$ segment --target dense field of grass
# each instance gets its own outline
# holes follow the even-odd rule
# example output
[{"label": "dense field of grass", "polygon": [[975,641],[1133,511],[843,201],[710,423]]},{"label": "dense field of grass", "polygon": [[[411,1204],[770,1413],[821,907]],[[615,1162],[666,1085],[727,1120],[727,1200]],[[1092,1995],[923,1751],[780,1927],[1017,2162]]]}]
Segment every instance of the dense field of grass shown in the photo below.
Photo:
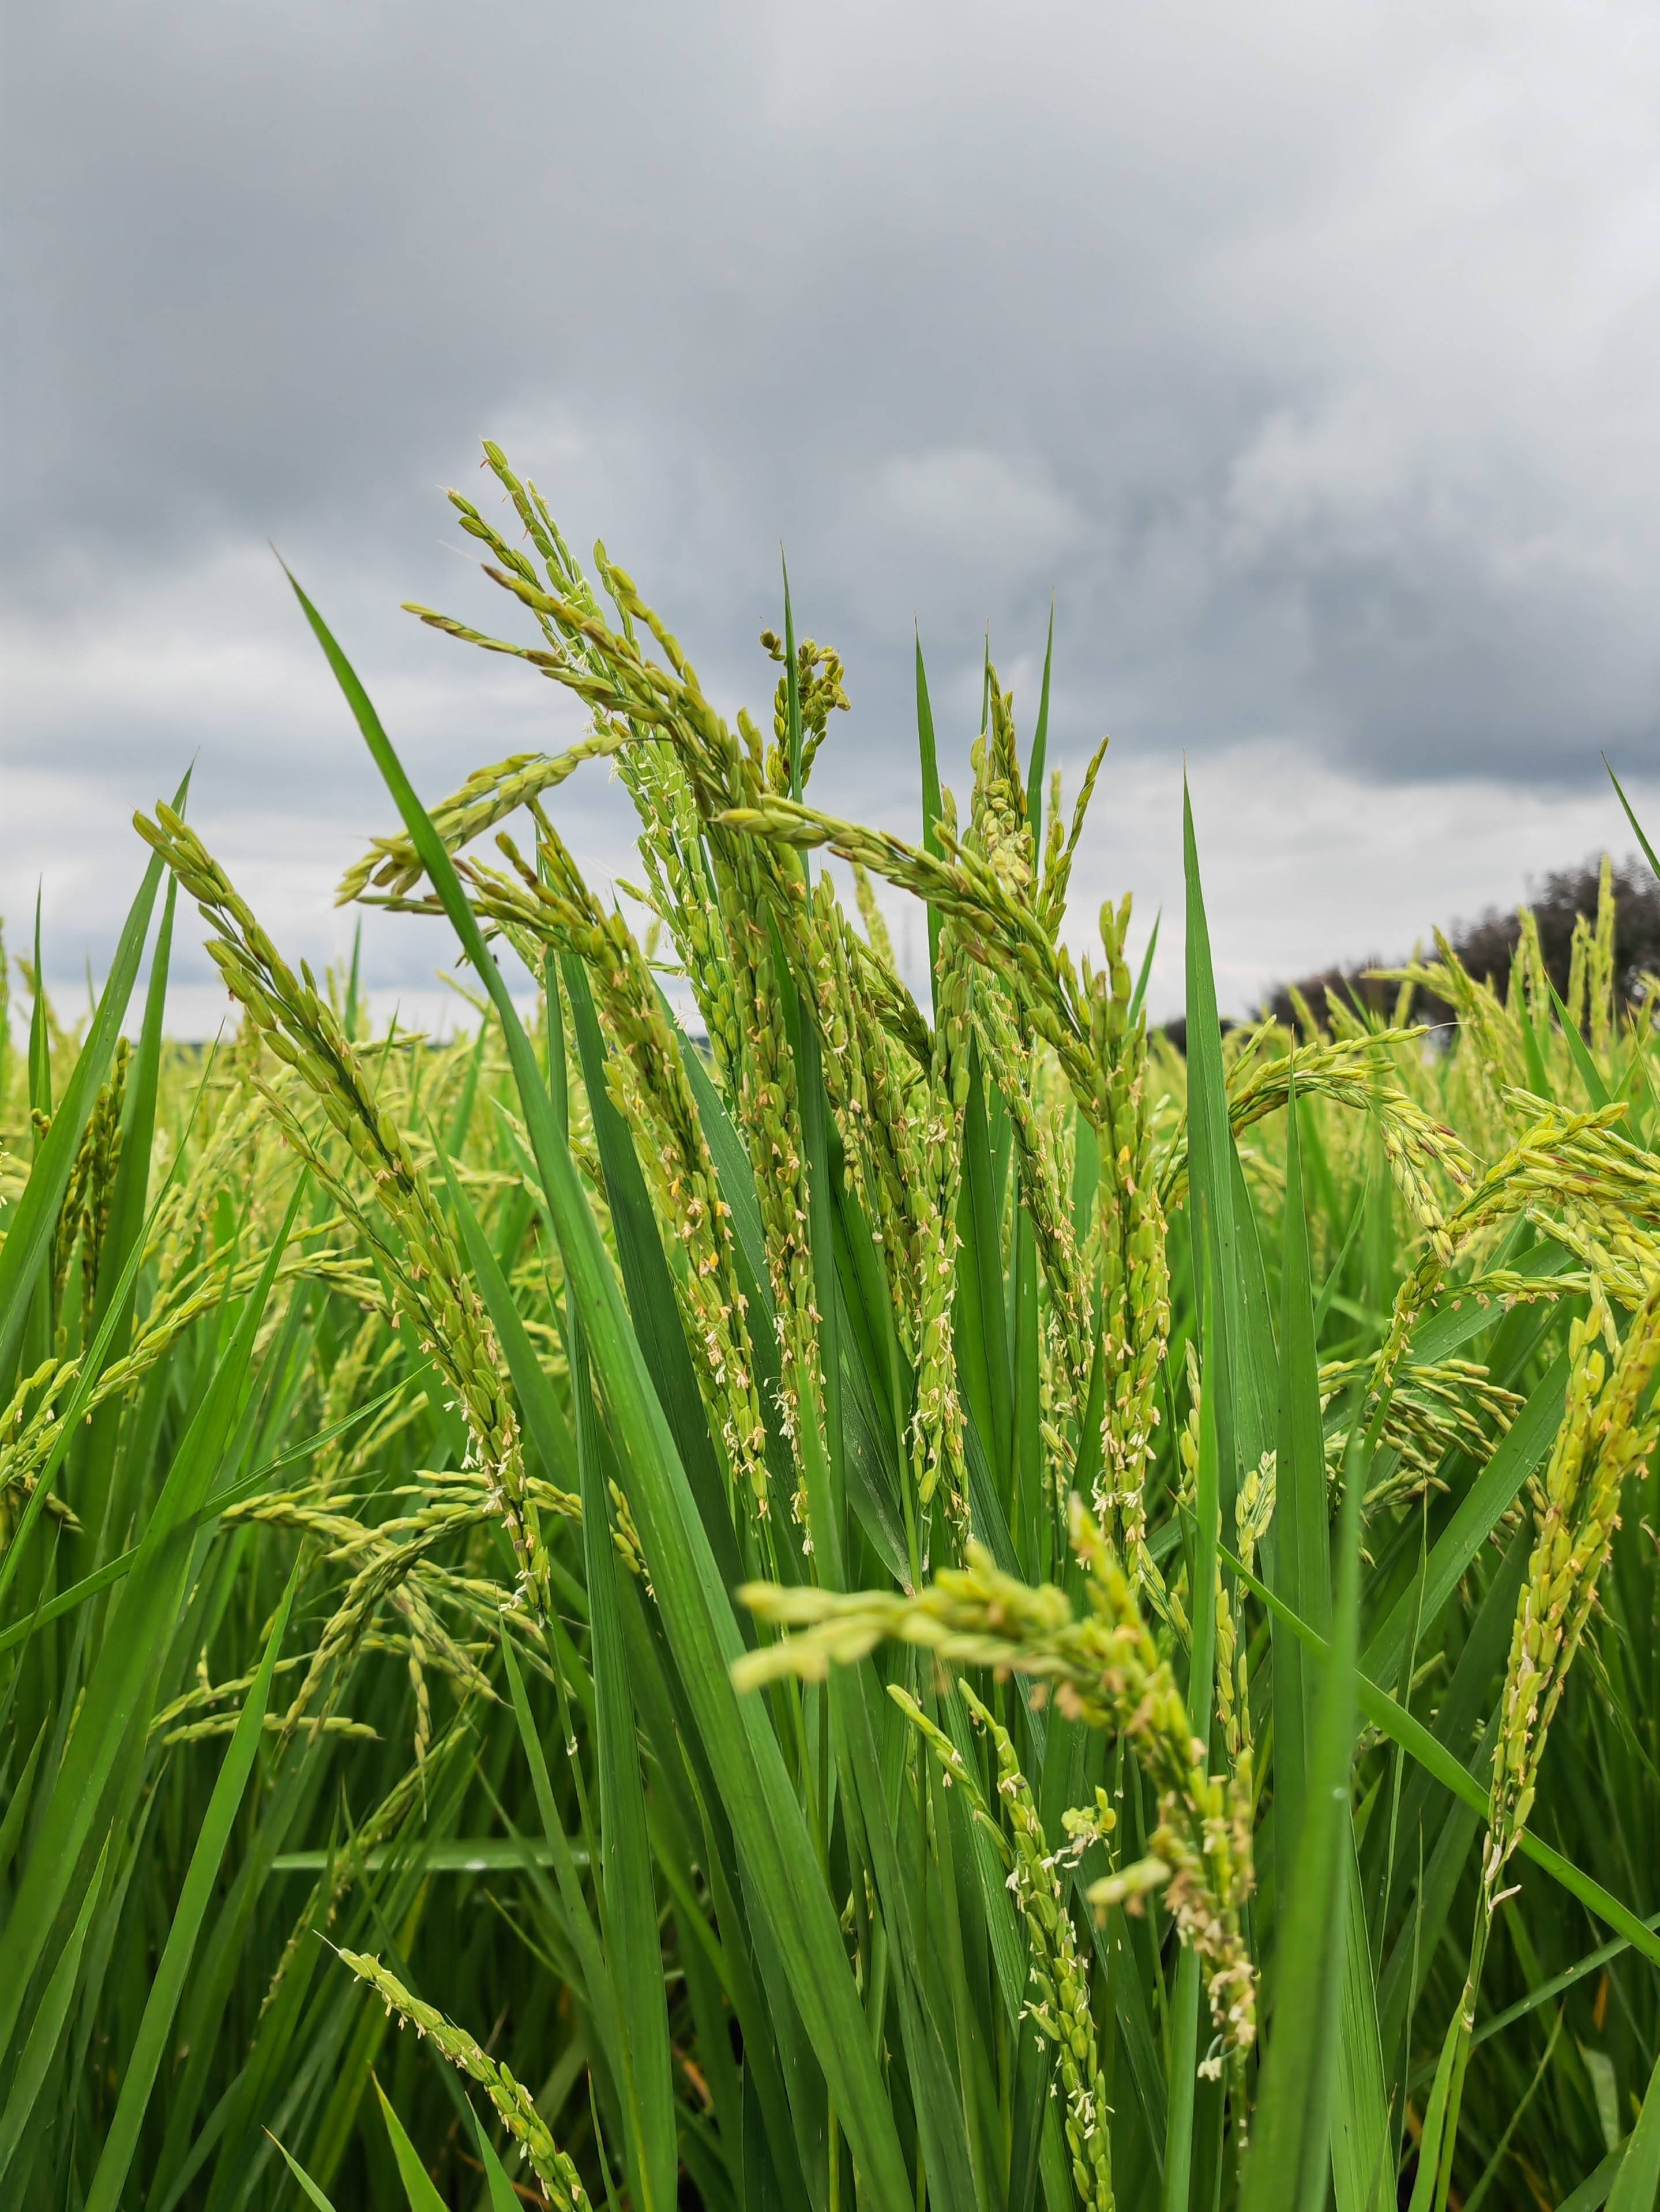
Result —
[{"label": "dense field of grass", "polygon": [[[1188,835],[1187,1059],[1146,1035],[1126,900],[1079,959],[1063,931],[1075,817],[1044,777],[1045,705],[1025,737],[992,671],[964,803],[943,792],[919,663],[922,820],[914,845],[818,813],[805,794],[841,696],[836,659],[785,625],[770,729],[716,714],[679,646],[600,552],[590,586],[536,495],[490,455],[525,529],[511,544],[458,497],[523,637],[473,640],[575,691],[593,719],[576,752],[508,761],[425,812],[349,666],[307,607],[399,820],[344,886],[446,930],[480,1000],[476,1038],[368,1034],[355,981],[295,974],[187,824],[185,793],[138,822],[152,857],[95,1015],[70,1035],[38,990],[0,1060],[0,2203],[31,2209],[703,2206],[714,2212],[1068,2212],[1651,2206],[1660,2165],[1660,1507],[1651,1383],[1660,1346],[1660,1096],[1651,1026],[1616,1003],[1609,907],[1580,930],[1566,1002],[1524,936],[1504,1003],[1446,955],[1401,977],[1394,1018],[1219,1033],[1195,837]],[[637,803],[651,950],[588,891],[556,830],[557,784],[605,756]],[[197,906],[242,1022],[216,1050],[170,1044],[162,1018],[170,945]],[[873,878],[926,902],[933,990],[919,1006],[893,964]],[[1457,1007],[1452,1037],[1412,1026],[1415,988]]]}]

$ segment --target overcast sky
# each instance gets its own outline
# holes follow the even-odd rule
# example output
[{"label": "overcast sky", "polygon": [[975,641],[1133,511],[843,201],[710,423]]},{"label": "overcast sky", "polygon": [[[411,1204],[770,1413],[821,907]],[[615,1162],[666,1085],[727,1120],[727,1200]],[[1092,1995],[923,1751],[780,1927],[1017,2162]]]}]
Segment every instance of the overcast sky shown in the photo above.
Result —
[{"label": "overcast sky", "polygon": [[[12,12],[3,100],[5,529],[0,903],[16,941],[42,879],[49,973],[70,978],[106,958],[142,858],[126,822],[198,756],[193,812],[215,850],[289,950],[326,957],[350,928],[329,906],[333,878],[390,815],[266,547],[272,539],[325,610],[430,795],[480,763],[575,732],[551,686],[421,630],[396,608],[409,597],[514,627],[459,551],[441,488],[476,488],[478,439],[498,437],[585,546],[599,533],[667,616],[722,703],[765,706],[782,544],[802,626],[842,649],[853,702],[822,772],[838,805],[903,829],[916,815],[911,624],[920,623],[952,779],[964,787],[984,628],[1029,731],[1050,592],[1058,607],[1052,757],[1073,770],[1111,732],[1079,902],[1132,887],[1145,925],[1165,905],[1154,1011],[1179,1005],[1179,778],[1190,774],[1225,1005],[1331,957],[1402,954],[1430,924],[1514,899],[1545,869],[1627,844],[1599,764],[1604,750],[1660,815],[1660,15],[1588,0],[1295,4],[668,1],[213,4],[59,1]],[[559,819],[597,876],[628,868],[626,819],[602,769],[559,793]],[[420,1003],[443,943],[407,921],[367,939],[377,989]],[[216,1020],[205,959],[192,957],[179,1018]]]}]

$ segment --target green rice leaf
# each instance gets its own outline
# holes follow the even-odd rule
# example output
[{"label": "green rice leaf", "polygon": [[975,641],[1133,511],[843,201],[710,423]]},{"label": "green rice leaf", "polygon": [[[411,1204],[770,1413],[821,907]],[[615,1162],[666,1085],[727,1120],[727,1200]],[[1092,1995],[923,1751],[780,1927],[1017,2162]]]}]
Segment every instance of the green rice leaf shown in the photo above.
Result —
[{"label": "green rice leaf", "polygon": [[86,2200],[86,2212],[116,2212],[192,1955],[234,1820],[254,1765],[277,1663],[299,1580],[297,1562],[267,1638],[265,1656],[240,1716],[205,1814],[123,2081],[117,2107]]},{"label": "green rice leaf", "polygon": [[58,2057],[70,2014],[93,1916],[103,1895],[106,1853],[101,1853],[84,1887],[77,1915],[32,2015],[28,2033],[0,2117],[0,2182],[11,2172],[35,2106]]},{"label": "green rice leaf", "polygon": [[519,2200],[475,2107],[470,2108],[480,2160],[484,2169],[491,2212],[519,2212]]},{"label": "green rice leaf", "polygon": [[1608,2212],[1651,2212],[1660,2197],[1660,2057],[1657,2056],[1636,2124],[1624,2146],[1624,2154],[1608,2197]]},{"label": "green rice leaf", "polygon": [[163,1645],[173,1631],[187,1583],[195,1514],[216,1476],[225,1474],[223,1458],[246,1382],[253,1342],[300,1200],[297,1191],[256,1287],[244,1302],[236,1330],[178,1452],[141,1540],[139,1556],[94,1662],[75,1732],[49,1791],[34,1841],[0,1946],[0,2051],[11,2045],[27,1990],[100,1809],[119,1753],[131,1730],[147,1726]]},{"label": "green rice leaf", "polygon": [[590,1620],[600,1804],[601,1866],[607,1963],[625,2025],[619,2038],[620,2082],[628,2126],[626,2150],[633,2190],[648,2212],[667,2212],[673,2203],[678,2165],[663,1964],[629,1671],[624,1651],[611,1508],[603,1475],[581,1322],[572,1317],[569,1343]]},{"label": "green rice leaf", "polygon": [[[919,630],[915,635],[915,699],[922,799],[922,849],[937,857],[939,852],[938,825],[944,807],[938,764],[935,733]],[[931,902],[927,908],[931,977],[937,975],[940,917],[937,908]]]},{"label": "green rice leaf", "polygon": [[1599,1109],[1610,1103],[1611,1093],[1587,1046],[1578,1025],[1572,1019],[1550,978],[1546,977],[1547,986],[1572,1060],[1593,1108]]},{"label": "green rice leaf", "polygon": [[[1292,1612],[1323,1629],[1330,1619],[1329,1546],[1324,1445],[1302,1180],[1298,1103],[1294,1090],[1287,1113],[1284,1247],[1281,1267],[1280,1378],[1276,1500],[1269,1578]],[[1306,1738],[1312,1704],[1300,1643],[1277,1618],[1274,1623],[1274,1820],[1275,1850],[1288,1863],[1294,1854],[1305,1788]]]},{"label": "green rice leaf", "polygon": [[576,1485],[576,1461],[568,1422],[529,1337],[498,1261],[445,1151],[437,1155],[450,1204],[459,1224],[468,1260],[507,1363],[525,1425],[549,1480],[569,1490]]},{"label": "green rice leaf", "polygon": [[86,1121],[109,1069],[137,975],[161,870],[160,856],[151,859],[123,928],[96,1013],[48,1133],[36,1153],[28,1179],[0,1248],[0,1392],[9,1395],[30,1303],[40,1279]]},{"label": "green rice leaf", "polygon": [[428,2173],[378,2080],[375,2090],[408,2202],[409,2212],[449,2212],[443,2199]]},{"label": "green rice leaf", "polygon": [[336,2212],[330,2200],[282,2143],[272,2135],[269,2139],[273,2142],[308,2202],[320,2212]]},{"label": "green rice leaf", "polygon": [[[1357,1693],[1365,1717],[1400,1745],[1438,1781],[1470,1808],[1485,1817],[1489,1792],[1421,1723],[1362,1670],[1358,1676]],[[1541,1840],[1532,1829],[1524,1829],[1517,1848],[1652,1962],[1660,1966],[1660,1936],[1583,1870]],[[1222,1557],[1277,1619],[1282,1619],[1323,1665],[1331,1647],[1309,1624],[1298,1620],[1279,1599],[1222,1547]]]},{"label": "green rice leaf", "polygon": [[1641,826],[1617,776],[1604,755],[1604,763],[1627,817],[1652,871],[1660,878],[1660,860],[1657,860],[1655,851]]},{"label": "green rice leaf", "polygon": [[1325,2201],[1331,2155],[1329,2118],[1343,1992],[1347,1897],[1352,1876],[1349,1775],[1354,1741],[1359,1602],[1361,1476],[1353,1463],[1346,1478],[1336,1607],[1309,1735],[1306,1794],[1280,1940],[1261,2103],[1242,2193],[1244,2212],[1317,2212]]},{"label": "green rice leaf", "polygon": [[1367,1644],[1360,1662],[1362,1672],[1378,1683],[1395,1679],[1416,1621],[1421,1633],[1432,1630],[1470,1564],[1548,1451],[1560,1422],[1568,1373],[1567,1354],[1560,1352],[1532,1392],[1432,1549],[1412,1586],[1404,1591]]},{"label": "green rice leaf", "polygon": [[1035,849],[1040,853],[1043,849],[1044,787],[1055,631],[1055,600],[1051,598],[1039,701],[1026,781],[1027,811]]}]

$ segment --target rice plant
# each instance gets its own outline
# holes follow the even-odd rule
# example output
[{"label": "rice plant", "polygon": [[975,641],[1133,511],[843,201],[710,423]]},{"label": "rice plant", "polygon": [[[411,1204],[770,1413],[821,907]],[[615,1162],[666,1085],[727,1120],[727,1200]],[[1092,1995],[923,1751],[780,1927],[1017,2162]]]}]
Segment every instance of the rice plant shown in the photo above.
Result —
[{"label": "rice plant", "polygon": [[[1660,1125],[1653,1024],[1616,990],[1612,878],[1560,996],[1525,918],[1502,999],[1442,945],[1394,977],[1391,1018],[1345,999],[1222,1035],[1192,816],[1187,821],[1187,1054],[1147,1028],[1149,953],[1126,896],[1086,933],[1067,901],[1101,755],[1068,811],[1046,769],[1049,667],[1028,735],[990,665],[960,799],[946,787],[918,653],[919,824],[909,840],[821,811],[809,793],[850,679],[783,605],[762,722],[717,711],[681,645],[601,546],[584,572],[538,494],[485,449],[522,536],[452,498],[510,605],[498,637],[418,607],[421,620],[574,692],[590,720],[576,747],[500,762],[424,805],[323,617],[295,592],[387,788],[389,826],[340,887],[447,945],[480,1019],[456,1040],[371,1029],[356,976],[293,969],[191,825],[186,788],[137,816],[149,860],[94,1015],[70,1030],[26,959],[27,1035],[0,1029],[0,2201],[26,2208],[708,2207],[711,2212],[1183,2212],[1652,2205],[1660,2180]],[[644,940],[585,881],[556,824],[559,785],[603,760],[636,805]],[[165,994],[180,898],[197,909],[240,1021],[211,1049],[169,1042]],[[928,988],[902,980],[883,916],[906,896],[926,908]],[[1453,1032],[1413,1021],[1419,997],[1456,1012]]]}]

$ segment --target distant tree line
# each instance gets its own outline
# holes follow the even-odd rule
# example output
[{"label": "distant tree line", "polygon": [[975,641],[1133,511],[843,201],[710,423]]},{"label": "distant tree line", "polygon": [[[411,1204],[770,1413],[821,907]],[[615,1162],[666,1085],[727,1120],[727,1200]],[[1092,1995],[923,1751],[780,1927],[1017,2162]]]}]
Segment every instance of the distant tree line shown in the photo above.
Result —
[{"label": "distant tree line", "polygon": [[[1645,863],[1633,857],[1614,867],[1615,977],[1620,990],[1629,1005],[1642,1002],[1660,972],[1660,884]],[[1389,1019],[1401,987],[1374,971],[1408,963],[1379,958],[1347,967],[1334,966],[1274,988],[1262,1000],[1256,1018],[1270,1014],[1287,1027],[1300,1028],[1293,994],[1299,996],[1318,1020],[1325,1017],[1328,991],[1344,1004]],[[1601,862],[1599,858],[1548,875],[1540,890],[1528,901],[1536,921],[1546,966],[1557,992],[1566,1000],[1576,920],[1596,921]],[[1448,942],[1466,969],[1504,998],[1521,928],[1517,914],[1489,908],[1477,921],[1445,931]],[[1456,1018],[1451,1006],[1420,985],[1412,995],[1414,1022],[1447,1023]],[[1185,1050],[1185,1018],[1164,1024],[1164,1035],[1180,1049]],[[1426,945],[1421,957],[1432,961],[1438,955]]]}]

